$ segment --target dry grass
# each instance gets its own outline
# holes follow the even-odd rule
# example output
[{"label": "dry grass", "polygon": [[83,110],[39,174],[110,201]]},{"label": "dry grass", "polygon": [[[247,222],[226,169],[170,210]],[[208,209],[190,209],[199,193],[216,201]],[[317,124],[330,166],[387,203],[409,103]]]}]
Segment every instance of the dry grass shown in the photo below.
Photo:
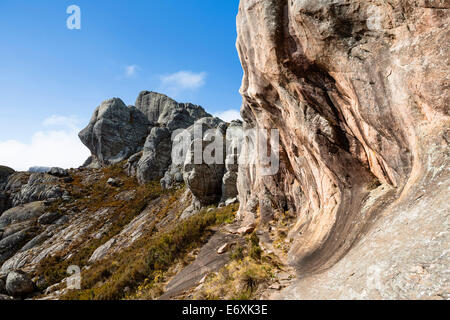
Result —
[{"label": "dry grass", "polygon": [[74,299],[78,300],[91,299],[107,300],[112,299],[122,299],[134,294],[145,288],[149,294],[146,298],[154,298],[161,293],[159,288],[157,292],[148,290],[149,288],[156,287],[161,281],[161,276],[189,252],[205,243],[211,233],[210,228],[233,220],[236,209],[234,205],[208,212],[204,211],[186,220],[173,225],[166,230],[151,235],[143,236],[130,247],[111,258],[101,261],[82,273],[82,290],[72,291],[65,295],[62,299]]},{"label": "dry grass", "polygon": [[[49,211],[61,212],[62,205],[66,211],[84,212],[87,216],[92,215],[102,208],[111,208],[110,213],[90,227],[86,234],[89,235],[102,228],[107,223],[111,224],[106,233],[99,239],[90,238],[81,240],[73,244],[63,252],[43,259],[37,267],[36,274],[44,276],[48,286],[59,282],[67,276],[67,267],[71,265],[85,266],[93,252],[100,246],[116,235],[130,222],[145,209],[149,201],[169,196],[176,191],[164,191],[158,182],[153,182],[143,185],[138,184],[134,177],[128,177],[122,169],[122,163],[111,167],[105,168],[98,172],[99,179],[93,183],[86,185],[82,182],[86,175],[83,171],[72,174],[74,181],[66,184],[64,188],[69,190],[73,199],[70,203],[56,202],[50,207]],[[117,200],[115,196],[124,191],[135,191],[135,197],[129,201]],[[118,178],[122,183],[119,189],[108,185],[107,180],[111,177]],[[70,254],[70,258],[66,257]]]},{"label": "dry grass", "polygon": [[216,273],[209,275],[205,282],[198,291],[194,295],[194,299],[219,300],[248,300],[257,298],[260,291],[266,287],[274,277],[273,271],[280,267],[280,263],[272,255],[265,255],[259,245],[258,237],[254,233],[247,238],[246,245],[235,247],[231,254],[232,261]]}]

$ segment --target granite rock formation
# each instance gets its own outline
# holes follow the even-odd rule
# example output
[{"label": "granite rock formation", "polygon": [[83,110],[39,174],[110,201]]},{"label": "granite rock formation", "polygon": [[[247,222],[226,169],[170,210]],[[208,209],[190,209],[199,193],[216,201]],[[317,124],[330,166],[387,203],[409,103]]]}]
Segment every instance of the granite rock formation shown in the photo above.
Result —
[{"label": "granite rock formation", "polygon": [[[418,252],[427,247],[429,241],[442,232],[448,205],[437,200],[428,212],[400,211],[400,205],[423,193],[433,197],[448,188],[448,139],[449,117],[448,71],[449,59],[448,43],[449,1],[390,1],[241,0],[237,21],[238,35],[237,45],[244,71],[241,92],[244,100],[241,112],[247,128],[278,129],[280,134],[280,169],[276,175],[263,176],[259,164],[240,167],[238,182],[241,204],[240,214],[245,223],[257,223],[271,219],[272,210],[295,212],[296,219],[289,233],[290,245],[288,260],[302,276],[303,280],[283,297],[298,298],[329,298],[333,282],[339,282],[341,292],[359,291],[363,288],[351,288],[352,280],[347,280],[332,267],[342,259],[358,259],[366,264],[371,245],[359,242],[378,220],[377,229],[390,230],[396,226],[378,222],[384,214],[399,215],[388,220],[398,223],[411,212],[411,223],[424,222],[417,215],[427,215],[431,224],[425,237],[406,240],[408,231],[398,228],[396,233],[383,232],[376,245],[401,242],[394,253],[380,250],[371,262],[378,260],[378,272],[386,277],[394,277],[392,261],[400,261],[405,268],[437,262],[436,277],[444,277],[441,254],[445,249],[445,242],[421,258]],[[365,291],[365,298],[393,298],[392,291],[376,288],[371,292]],[[408,297],[420,298],[421,284],[408,288],[401,284]],[[443,286],[437,285],[426,296],[442,296]],[[319,283],[305,276],[326,271]],[[415,240],[419,251],[413,255],[409,247]],[[253,204],[260,202],[259,215]],[[359,255],[351,249],[359,244]]]},{"label": "granite rock formation", "polygon": [[88,147],[92,154],[92,157],[88,163],[97,162],[103,165],[107,165],[117,163],[126,159],[133,154],[141,150],[146,137],[148,135],[150,123],[143,113],[134,107],[127,107],[119,98],[114,98],[103,102],[95,111],[88,126],[79,133],[80,140]]},{"label": "granite rock formation", "polygon": [[142,91],[138,97],[135,104],[136,108],[145,114],[149,121],[166,127],[172,131],[178,129],[186,128],[192,125],[197,120],[206,117],[212,116],[206,112],[202,107],[189,103],[179,103],[163,94],[147,91]]},{"label": "granite rock formation", "polygon": [[[192,139],[190,143],[183,168],[183,177],[186,185],[200,204],[206,206],[217,202],[221,199],[222,189],[222,182],[225,171],[225,160],[226,152],[224,143],[226,131],[225,123],[221,119],[209,117],[198,120],[195,124],[188,129]],[[197,162],[195,158],[200,152],[203,157],[207,153],[213,156],[213,163],[209,163],[203,158],[201,162]],[[210,153],[206,148],[213,145],[216,139],[221,139],[219,144],[220,150],[212,150],[212,148]]]}]

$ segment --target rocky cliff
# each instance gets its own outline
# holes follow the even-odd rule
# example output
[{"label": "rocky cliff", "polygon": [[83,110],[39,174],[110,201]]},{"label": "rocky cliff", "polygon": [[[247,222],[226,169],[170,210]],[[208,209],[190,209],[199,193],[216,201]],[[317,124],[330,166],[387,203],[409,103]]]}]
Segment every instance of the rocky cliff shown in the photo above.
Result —
[{"label": "rocky cliff", "polygon": [[[243,97],[241,113],[244,120],[227,123],[208,114],[201,106],[178,102],[160,93],[141,91],[134,106],[127,106],[118,97],[105,101],[95,110],[90,123],[78,134],[92,155],[81,168],[68,170],[52,168],[44,172],[18,172],[0,165],[0,299],[20,298],[53,299],[255,299],[448,299],[449,187],[448,29],[449,1],[241,0],[237,22],[238,35],[237,46],[244,71],[241,93]],[[260,143],[258,136],[271,138]]]},{"label": "rocky cliff", "polygon": [[[265,223],[290,210],[295,216],[288,230],[289,245],[286,261],[295,267],[301,280],[277,296],[284,298],[402,298],[447,297],[445,270],[448,266],[448,205],[449,117],[448,71],[449,58],[448,43],[449,1],[319,1],[241,0],[237,21],[238,35],[237,45],[245,74],[241,89],[244,102],[241,112],[247,127],[278,129],[280,133],[280,170],[276,175],[264,176],[258,164],[239,168],[238,186],[241,203],[240,214],[245,223]],[[254,205],[255,201],[260,203],[258,212]]]},{"label": "rocky cliff", "polygon": [[[79,133],[80,140],[91,150],[92,155],[81,168],[69,170],[50,168],[44,172],[18,172],[6,167],[0,167],[0,299],[9,299],[6,294],[17,298],[36,297],[47,299],[62,298],[73,293],[67,279],[67,271],[93,272],[108,265],[110,259],[129,259],[142,252],[144,260],[123,261],[122,267],[131,266],[136,267],[126,286],[123,282],[112,291],[109,284],[89,298],[113,299],[122,298],[128,294],[137,295],[136,289],[151,273],[168,272],[189,255],[196,257],[199,247],[203,246],[214,233],[209,229],[219,227],[225,221],[232,222],[236,208],[237,195],[236,182],[237,167],[226,163],[225,143],[228,130],[242,128],[242,122],[236,121],[229,124],[208,114],[202,107],[187,103],[179,103],[162,94],[144,91],[137,97],[136,106],[127,106],[118,98],[106,100],[95,111],[87,127]],[[223,266],[229,259],[228,254],[212,254],[208,248],[205,258],[215,261],[211,269],[205,269],[202,262],[198,262],[200,270],[196,275],[199,279],[187,281],[193,285],[207,273]],[[236,237],[218,232],[208,247],[227,245],[227,241]],[[208,163],[202,158],[216,138],[219,145],[211,151],[218,163]],[[156,265],[142,274],[140,263],[154,259]],[[124,277],[124,270],[104,271],[112,278]],[[148,245],[152,246],[156,240],[156,256],[149,257]],[[196,149],[202,157],[199,161],[194,161]],[[90,290],[97,282],[79,288]],[[75,298],[81,298],[86,292],[80,291]],[[175,243],[168,249],[166,241]],[[173,150],[183,151],[179,156]],[[179,294],[179,287],[171,285],[175,289]],[[179,159],[175,162],[174,153]]]}]

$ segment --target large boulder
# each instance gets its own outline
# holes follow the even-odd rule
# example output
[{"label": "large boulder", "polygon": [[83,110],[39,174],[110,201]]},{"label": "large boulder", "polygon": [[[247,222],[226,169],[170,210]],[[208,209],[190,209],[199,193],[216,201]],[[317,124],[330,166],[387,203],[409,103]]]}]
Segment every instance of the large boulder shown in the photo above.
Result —
[{"label": "large boulder", "polygon": [[39,201],[37,202],[33,202],[18,206],[12,208],[4,212],[0,217],[0,229],[8,226],[12,224],[19,223],[29,220],[37,219],[44,213],[45,209],[44,201]]},{"label": "large boulder", "polygon": [[206,117],[212,116],[206,112],[202,107],[189,103],[179,103],[163,94],[147,91],[142,91],[136,100],[135,107],[146,115],[149,121],[165,126],[171,131],[182,128],[186,128],[192,125],[197,120]]},{"label": "large boulder", "polygon": [[8,273],[6,281],[6,289],[8,293],[12,296],[17,297],[23,297],[33,292],[35,288],[34,284],[26,273],[19,271],[12,271]]},{"label": "large boulder", "polygon": [[143,155],[137,163],[136,175],[139,182],[144,183],[154,180],[160,179],[164,174],[170,165],[171,163],[171,151],[172,149],[171,132],[167,127],[154,127],[151,131],[150,135],[147,138],[143,150]]},{"label": "large boulder", "polygon": [[89,148],[95,160],[91,159],[91,163],[97,161],[103,165],[107,165],[117,163],[127,158],[141,149],[144,144],[145,139],[149,132],[149,128],[151,124],[143,113],[134,107],[127,107],[118,97],[105,101],[96,109],[92,117],[88,126],[79,133],[79,137],[83,143]]},{"label": "large boulder", "polygon": [[[221,119],[209,117],[201,119],[189,128],[190,135],[192,139],[188,149],[185,161],[183,167],[183,177],[186,184],[189,189],[198,201],[203,205],[207,205],[218,202],[221,198],[222,190],[222,181],[225,171],[225,142],[226,125]],[[213,155],[212,161],[207,161],[203,156],[208,155]],[[200,161],[196,161],[196,156],[201,155]],[[217,142],[217,148],[210,147]]]},{"label": "large boulder", "polygon": [[[145,142],[143,149],[142,156],[134,155],[129,159],[126,167],[129,174],[135,173],[140,183],[145,183],[154,180],[162,178],[169,169],[171,163],[172,141],[172,133],[178,129],[185,129],[193,125],[199,119],[210,116],[202,107],[188,103],[179,103],[172,99],[164,95],[155,92],[143,91],[139,95],[136,101],[136,108],[141,111],[147,116],[148,120],[156,125],[151,131]],[[179,181],[179,174],[177,176]]]},{"label": "large boulder", "polygon": [[238,197],[237,181],[239,165],[239,161],[240,149],[242,144],[243,134],[242,121],[237,120],[230,123],[227,129],[226,138],[226,150],[225,167],[226,171],[223,177],[222,192],[222,200],[225,204],[229,200]]}]

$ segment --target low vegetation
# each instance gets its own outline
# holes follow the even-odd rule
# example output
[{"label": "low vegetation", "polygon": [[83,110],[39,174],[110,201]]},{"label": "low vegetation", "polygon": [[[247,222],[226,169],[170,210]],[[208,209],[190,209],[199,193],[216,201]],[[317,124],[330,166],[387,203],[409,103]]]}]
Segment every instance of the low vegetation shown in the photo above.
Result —
[{"label": "low vegetation", "polygon": [[280,268],[280,263],[273,255],[265,254],[259,245],[259,240],[255,232],[248,237],[246,245],[237,245],[231,253],[232,261],[216,273],[209,275],[205,282],[201,287],[194,295],[194,299],[200,299],[215,300],[219,299],[230,300],[244,300],[255,299],[268,285],[274,277],[274,271]]},{"label": "low vegetation", "polygon": [[211,228],[233,220],[237,205],[202,212],[186,220],[177,223],[163,231],[143,236],[132,245],[115,256],[93,265],[82,273],[82,289],[71,291],[61,298],[66,299],[122,299],[134,293],[144,286],[149,289],[154,284],[159,282],[161,277],[168,269],[186,256],[189,252],[205,243],[211,232]]},{"label": "low vegetation", "polygon": [[[64,214],[68,211],[84,213],[88,218],[94,218],[97,211],[103,208],[109,208],[108,214],[92,225],[86,234],[90,234],[101,229],[107,222],[109,226],[103,235],[99,238],[82,239],[72,245],[66,250],[56,255],[50,256],[42,260],[36,270],[36,275],[44,276],[46,287],[59,282],[67,276],[67,268],[71,265],[86,266],[89,258],[96,249],[116,235],[134,218],[144,210],[150,201],[160,198],[162,200],[171,196],[177,191],[164,191],[158,182],[153,182],[143,185],[138,184],[135,177],[128,177],[123,171],[121,163],[113,166],[99,170],[96,179],[89,183],[84,182],[85,175],[81,172],[72,175],[74,180],[63,187],[69,191],[73,199],[69,204],[59,200],[52,204],[48,210]],[[107,180],[111,177],[121,180],[121,188],[115,188],[108,185]],[[133,192],[134,196],[126,200],[121,200],[118,195],[126,191]]]}]

